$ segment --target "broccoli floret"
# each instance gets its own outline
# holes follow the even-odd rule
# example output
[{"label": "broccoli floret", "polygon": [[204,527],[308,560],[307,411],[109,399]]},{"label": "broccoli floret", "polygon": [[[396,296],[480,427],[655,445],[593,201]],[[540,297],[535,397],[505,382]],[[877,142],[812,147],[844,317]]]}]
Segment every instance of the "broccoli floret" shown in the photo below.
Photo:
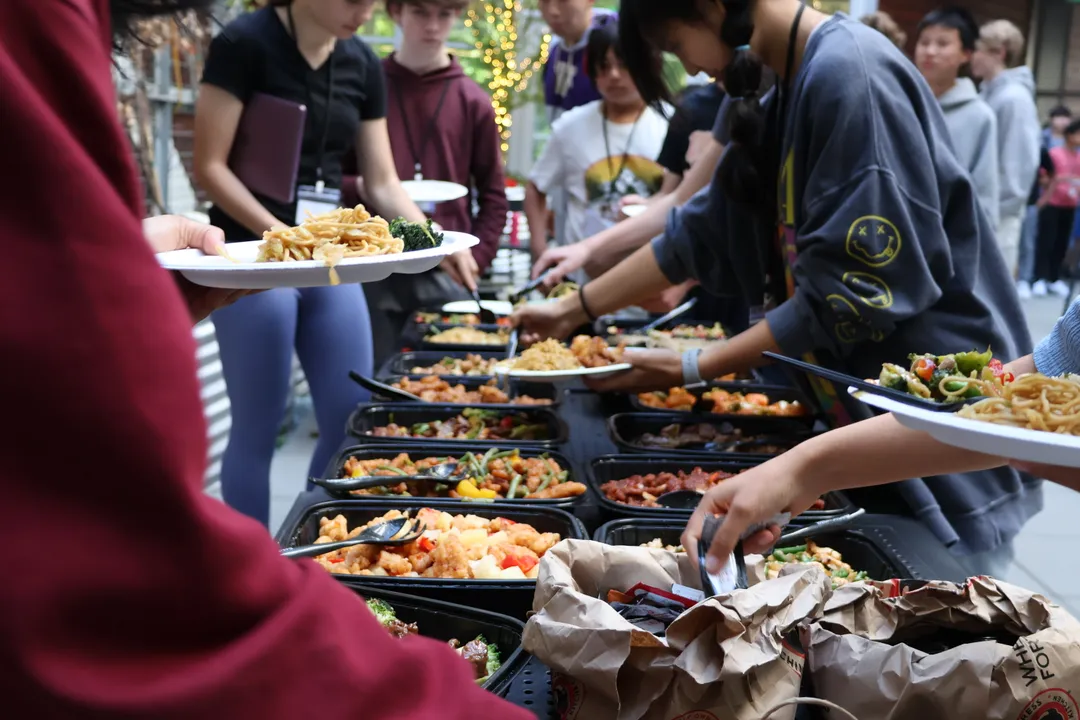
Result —
[{"label": "broccoli floret", "polygon": [[385,626],[396,620],[396,615],[394,609],[385,601],[381,599],[368,599],[367,602],[368,607],[376,617],[381,624]]},{"label": "broccoli floret", "polygon": [[407,221],[400,216],[389,223],[389,228],[391,235],[402,240],[404,244],[403,252],[433,248],[441,245],[444,238],[443,234],[434,230],[430,218],[424,224]]},{"label": "broccoli floret", "polygon": [[485,644],[487,649],[487,660],[485,668],[485,675],[477,679],[476,682],[479,686],[484,683],[496,672],[500,669],[502,663],[498,646],[492,643],[487,643],[486,639],[483,635],[479,635],[473,642],[480,642]]}]

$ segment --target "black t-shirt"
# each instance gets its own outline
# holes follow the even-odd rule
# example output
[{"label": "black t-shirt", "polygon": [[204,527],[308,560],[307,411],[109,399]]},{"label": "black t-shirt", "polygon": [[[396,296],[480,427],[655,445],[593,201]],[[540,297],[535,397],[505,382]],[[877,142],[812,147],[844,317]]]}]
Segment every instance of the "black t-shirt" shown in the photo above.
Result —
[{"label": "black t-shirt", "polygon": [[[329,187],[340,188],[342,158],[355,144],[360,121],[386,118],[386,89],[380,61],[371,49],[357,37],[337,42],[330,58],[319,69],[312,69],[299,51],[293,39],[273,8],[269,7],[241,16],[232,22],[211,42],[202,81],[224,89],[246,103],[252,94],[260,92],[304,105],[307,111],[297,185],[314,185],[317,181],[320,148],[325,131],[326,141],[321,163],[323,182]],[[216,207],[210,209],[210,221],[223,229],[228,240],[252,239],[252,232]],[[263,196],[255,196],[279,221],[292,226],[295,218],[295,203],[285,204]],[[333,68],[333,90],[327,105]]]},{"label": "black t-shirt", "polygon": [[668,131],[657,161],[663,167],[674,174],[681,175],[689,168],[685,158],[687,153],[691,134],[696,131],[707,131],[713,128],[725,93],[718,85],[710,83],[704,86],[692,87],[686,89],[670,122]]},{"label": "black t-shirt", "polygon": [[1045,145],[1041,147],[1040,158],[1040,172],[1037,176],[1029,199],[1029,206],[1036,205],[1043,191],[1040,182],[1043,172],[1048,177],[1053,178],[1056,172],[1054,164],[1048,148]]}]

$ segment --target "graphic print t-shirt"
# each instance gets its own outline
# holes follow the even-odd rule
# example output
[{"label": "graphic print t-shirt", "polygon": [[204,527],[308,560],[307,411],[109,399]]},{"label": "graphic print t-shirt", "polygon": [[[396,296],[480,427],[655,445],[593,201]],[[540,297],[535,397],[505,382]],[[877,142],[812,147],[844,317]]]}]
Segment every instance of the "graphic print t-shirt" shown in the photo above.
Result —
[{"label": "graphic print t-shirt", "polygon": [[[633,194],[649,197],[662,185],[663,169],[657,161],[668,127],[668,121],[653,109],[647,108],[636,123],[615,124],[604,120],[601,103],[597,101],[569,111],[556,121],[549,141],[529,178],[546,196],[561,187],[568,194],[564,236],[555,239],[557,245],[576,243],[614,224],[619,215],[619,198]],[[605,148],[604,135],[606,121],[608,141]]]}]

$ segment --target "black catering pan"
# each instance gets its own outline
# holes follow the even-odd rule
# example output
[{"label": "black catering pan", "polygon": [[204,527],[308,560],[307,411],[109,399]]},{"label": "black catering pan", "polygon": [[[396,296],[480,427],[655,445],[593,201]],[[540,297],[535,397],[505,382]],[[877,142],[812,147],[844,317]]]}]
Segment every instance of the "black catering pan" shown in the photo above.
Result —
[{"label": "black catering pan", "polygon": [[530,657],[520,648],[524,626],[522,622],[508,616],[465,606],[408,595],[372,586],[361,588],[353,586],[353,590],[366,599],[382,599],[392,606],[398,619],[406,623],[415,623],[421,636],[445,642],[455,639],[464,644],[482,635],[486,641],[498,647],[502,665],[481,687],[501,697],[506,695],[515,677],[525,666]]},{"label": "black catering pan", "polygon": [[[813,436],[813,432],[805,420],[754,416],[732,416],[720,417],[709,414],[691,414],[675,415],[663,412],[644,413],[620,413],[608,418],[609,435],[616,445],[627,451],[655,455],[676,455],[713,456],[719,453],[743,455],[751,459],[771,456],[775,454],[767,449],[758,449],[757,444],[780,445],[791,447]],[[737,441],[724,441],[713,447],[701,444],[678,448],[647,446],[640,443],[639,438],[644,433],[659,434],[662,429],[672,425],[695,425],[700,424],[713,425],[723,434],[730,434],[738,430],[742,439]]]},{"label": "black catering pan", "polygon": [[374,428],[388,425],[392,422],[402,425],[409,425],[437,420],[446,420],[462,413],[467,406],[430,403],[388,403],[382,404],[361,405],[348,420],[348,432],[365,443],[384,445],[388,443],[399,444],[403,447],[419,446],[423,447],[435,443],[450,443],[479,442],[492,446],[504,448],[527,446],[552,447],[568,441],[568,427],[551,408],[527,406],[507,408],[498,406],[476,406],[480,409],[497,413],[501,415],[525,415],[533,422],[547,424],[549,438],[541,440],[508,439],[504,440],[455,440],[446,438],[384,437],[369,434]]},{"label": "black catering pan", "polygon": [[[866,571],[870,579],[883,581],[895,578],[920,578],[919,570],[893,551],[891,547],[876,538],[874,533],[857,528],[843,531],[825,532],[811,539],[818,544],[841,552],[844,561],[857,571]],[[635,518],[629,518],[609,522],[599,528],[593,536],[596,541],[612,545],[637,546],[658,538],[665,545],[679,545],[685,524],[671,520],[651,520]]]},{"label": "black catering pan", "polygon": [[[590,462],[587,472],[587,483],[597,495],[598,503],[608,517],[630,516],[658,520],[675,519],[684,524],[692,511],[681,509],[642,507],[627,505],[609,499],[601,489],[605,483],[634,476],[678,471],[691,472],[697,467],[707,472],[724,471],[734,474],[758,465],[759,461],[741,458],[716,459],[683,457],[658,458],[641,455],[609,455],[595,458]],[[825,507],[820,510],[810,510],[793,519],[793,526],[847,514],[858,509],[843,492],[829,492],[824,495]]]},{"label": "black catering pan", "polygon": [[[483,443],[431,444],[420,447],[389,443],[384,445],[361,445],[345,448],[332,460],[330,467],[334,477],[343,477],[345,462],[352,457],[362,460],[381,458],[392,459],[402,453],[409,454],[413,460],[429,457],[448,457],[459,458],[469,451],[476,455],[484,455],[492,446]],[[518,449],[522,458],[531,458],[546,454],[561,468],[569,473],[568,480],[587,484],[584,478],[579,477],[571,462],[565,455],[544,448],[527,446]],[[588,494],[570,498],[529,500],[520,498],[513,500],[502,499],[498,502],[568,509],[581,502],[586,498]],[[331,496],[341,499],[354,499],[373,500],[385,497],[398,498],[403,496],[381,495],[353,495],[346,491],[326,490]],[[479,504],[471,501],[452,498],[413,497],[411,501],[433,504],[460,503]]]},{"label": "black catering pan", "polygon": [[[536,580],[481,580],[334,574],[335,578],[350,586],[362,588],[376,587],[469,606],[505,614],[521,620],[531,608]],[[367,523],[393,509],[418,508],[426,506],[420,499],[381,499],[377,500],[338,500],[315,504],[304,511],[293,524],[281,527],[276,536],[277,543],[284,548],[314,543],[319,535],[319,519],[344,515],[350,528]],[[563,510],[518,503],[444,503],[426,505],[453,514],[469,514],[487,518],[503,517],[516,522],[527,523],[540,532],[556,532],[564,539],[588,539],[585,527],[579,520]]]},{"label": "black catering pan", "polygon": [[[486,359],[494,358],[499,359],[505,359],[505,350],[501,352],[490,348],[481,351],[441,350],[409,351],[400,353],[390,358],[378,372],[377,378],[384,381],[387,377],[407,375],[414,377],[419,377],[432,373],[415,373],[414,369],[420,367],[431,367],[448,357],[460,359],[464,359],[469,355],[477,355]],[[466,377],[486,380],[491,379],[492,375],[474,375],[470,376],[450,375],[442,375],[448,379],[453,378]]]},{"label": "black catering pan", "polygon": [[[544,399],[552,401],[545,407],[556,407],[562,402],[563,394],[555,385],[548,383],[530,383],[510,378],[509,393],[511,399],[521,396],[528,396],[538,399]],[[489,383],[491,378],[476,376],[438,376],[451,385],[462,385],[468,390],[475,390]],[[383,396],[376,392],[372,394],[372,402],[401,402],[396,399]],[[402,379],[403,375],[390,375],[381,381],[387,384],[394,384]],[[485,408],[500,407],[509,407],[518,408],[531,406],[516,405],[512,404],[492,404],[484,405]],[[409,380],[417,380],[429,376],[421,375],[408,375]]]},{"label": "black catering pan", "polygon": [[452,328],[461,327],[470,328],[485,332],[495,332],[502,331],[509,333],[509,328],[493,325],[461,325],[433,324],[427,327],[427,331],[421,339],[421,345],[426,349],[434,349],[480,351],[502,350],[504,354],[509,343],[491,344],[447,343],[430,342],[430,336]]}]

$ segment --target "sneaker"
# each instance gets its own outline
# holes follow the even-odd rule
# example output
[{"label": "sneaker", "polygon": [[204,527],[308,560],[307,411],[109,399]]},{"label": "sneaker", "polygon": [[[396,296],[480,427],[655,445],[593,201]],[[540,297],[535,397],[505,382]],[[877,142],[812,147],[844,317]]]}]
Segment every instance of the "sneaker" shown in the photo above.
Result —
[{"label": "sneaker", "polygon": [[1021,300],[1026,300],[1032,298],[1032,289],[1031,284],[1027,281],[1022,280],[1017,283],[1017,293]]},{"label": "sneaker", "polygon": [[1046,282],[1042,280],[1037,280],[1034,284],[1032,288],[1032,295],[1035,297],[1044,297],[1048,294],[1048,290]]},{"label": "sneaker", "polygon": [[1066,297],[1070,294],[1071,288],[1069,284],[1062,280],[1059,280],[1049,286],[1049,292],[1058,297]]}]

